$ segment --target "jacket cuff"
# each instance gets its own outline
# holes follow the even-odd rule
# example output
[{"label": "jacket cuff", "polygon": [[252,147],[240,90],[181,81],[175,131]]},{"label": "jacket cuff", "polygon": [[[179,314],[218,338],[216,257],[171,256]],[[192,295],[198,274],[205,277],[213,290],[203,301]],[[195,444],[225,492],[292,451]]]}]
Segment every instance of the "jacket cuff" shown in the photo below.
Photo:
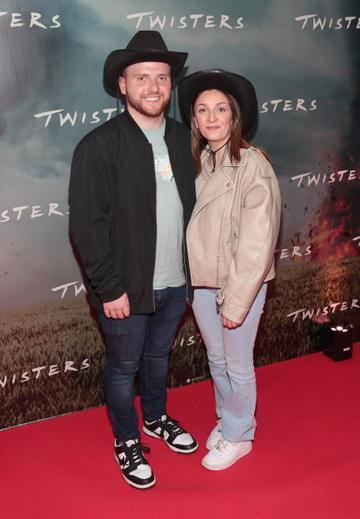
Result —
[{"label": "jacket cuff", "polygon": [[231,304],[225,302],[221,306],[220,310],[221,314],[232,321],[241,325],[245,319],[249,311],[249,309],[240,308]]},{"label": "jacket cuff", "polygon": [[110,291],[110,290],[106,292],[102,292],[100,295],[98,292],[98,296],[103,304],[104,303],[105,303],[113,301],[121,297],[126,291],[125,287],[122,285],[118,285],[118,286]]}]

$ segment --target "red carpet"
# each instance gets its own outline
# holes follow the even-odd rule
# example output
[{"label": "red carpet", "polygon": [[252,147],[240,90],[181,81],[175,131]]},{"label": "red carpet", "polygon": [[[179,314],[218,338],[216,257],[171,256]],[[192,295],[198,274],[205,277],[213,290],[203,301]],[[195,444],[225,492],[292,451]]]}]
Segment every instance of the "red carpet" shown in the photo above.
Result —
[{"label": "red carpet", "polygon": [[112,453],[112,433],[103,407],[1,432],[0,510],[2,519],[95,519],[214,518],[339,519],[360,517],[360,393],[359,388],[360,344],[354,348],[354,359],[336,363],[319,353],[257,369],[259,401],[257,416],[259,425],[253,452],[231,468],[221,472],[209,472],[201,466],[200,461],[205,452],[204,442],[215,421],[211,384],[207,382],[169,391],[169,412],[195,435],[201,444],[199,452],[188,456],[173,453],[159,440],[145,438],[151,449],[149,458],[157,478],[157,486],[143,492],[129,487],[122,478]]}]

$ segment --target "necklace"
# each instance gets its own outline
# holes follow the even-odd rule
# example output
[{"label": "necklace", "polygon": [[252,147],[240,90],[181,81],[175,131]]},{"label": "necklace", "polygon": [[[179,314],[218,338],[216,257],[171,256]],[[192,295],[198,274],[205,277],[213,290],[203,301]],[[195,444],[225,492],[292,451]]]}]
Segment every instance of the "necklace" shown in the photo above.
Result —
[{"label": "necklace", "polygon": [[212,159],[213,164],[213,168],[210,173],[213,173],[216,167],[216,153],[226,146],[230,140],[230,137],[224,144],[217,149],[216,150],[212,150],[209,146],[207,146],[204,148],[207,153],[209,153],[209,154]]}]

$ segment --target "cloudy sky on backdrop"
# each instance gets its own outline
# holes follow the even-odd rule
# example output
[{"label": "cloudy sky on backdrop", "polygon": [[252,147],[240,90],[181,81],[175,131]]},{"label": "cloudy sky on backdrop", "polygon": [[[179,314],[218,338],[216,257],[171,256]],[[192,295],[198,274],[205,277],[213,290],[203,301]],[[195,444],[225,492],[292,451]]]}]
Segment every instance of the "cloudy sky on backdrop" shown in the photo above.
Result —
[{"label": "cloudy sky on backdrop", "polygon": [[[104,122],[116,102],[102,90],[102,67],[107,54],[116,48],[124,48],[137,29],[150,29],[150,15],[138,13],[152,13],[165,24],[162,32],[169,49],[189,52],[187,72],[208,68],[223,68],[247,76],[256,86],[260,109],[265,102],[270,111],[260,114],[260,123],[255,142],[265,147],[272,157],[288,207],[284,223],[284,239],[302,229],[327,193],[327,185],[306,191],[306,201],[289,177],[300,173],[327,171],[334,164],[350,119],[350,105],[355,93],[347,40],[353,36],[351,30],[312,30],[310,23],[302,30],[302,23],[294,17],[312,14],[334,19],[355,14],[342,2],[335,0],[300,0],[295,4],[282,0],[247,2],[239,0],[205,1],[72,0],[48,2],[33,0],[30,8],[27,0],[0,0],[0,204],[0,310],[18,305],[59,299],[59,292],[52,292],[51,288],[81,279],[69,245],[67,230],[67,189],[72,151],[77,142],[95,126],[93,113],[98,112],[99,123]],[[30,10],[42,14],[38,21],[48,28],[30,27]],[[284,111],[282,102],[273,113],[271,100],[290,100],[292,109]],[[294,108],[300,97],[308,109],[316,98],[316,110],[305,112]],[[222,14],[227,16],[232,29],[219,27]],[[192,14],[204,14],[194,29]],[[67,114],[73,119],[73,125],[67,120],[61,128],[61,118]],[[216,28],[204,28],[206,15],[214,17],[208,21]],[[60,111],[48,116],[40,114],[56,110]],[[304,216],[304,202],[310,208]],[[21,13],[12,19],[12,13]]]}]

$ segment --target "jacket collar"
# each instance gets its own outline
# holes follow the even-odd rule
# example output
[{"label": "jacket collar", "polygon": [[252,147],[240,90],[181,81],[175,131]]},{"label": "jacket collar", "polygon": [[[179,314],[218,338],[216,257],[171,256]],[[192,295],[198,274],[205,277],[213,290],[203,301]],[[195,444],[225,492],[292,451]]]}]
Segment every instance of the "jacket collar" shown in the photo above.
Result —
[{"label": "jacket collar", "polygon": [[[216,168],[214,174],[214,179],[216,178],[219,180],[215,183],[226,181],[224,182],[229,181],[233,184],[235,181],[237,170],[237,168],[245,167],[248,161],[248,154],[246,150],[242,148],[240,162],[234,164],[231,160],[228,152],[226,151],[224,155],[221,163]],[[201,155],[201,163],[204,164],[208,157],[208,153],[204,150]],[[218,175],[215,173],[219,173]]]},{"label": "jacket collar", "polygon": [[232,168],[245,167],[247,163],[248,159],[248,153],[246,149],[245,148],[241,148],[240,157],[240,162],[234,164],[231,160],[228,151],[226,151],[223,157],[222,163],[221,163],[220,167],[227,168]]},{"label": "jacket collar", "polygon": [[[138,132],[147,140],[142,130],[135,120],[134,119],[129,112],[125,106],[123,113],[122,111],[122,113],[124,116],[133,127],[137,129]],[[167,136],[171,132],[173,125],[173,120],[165,114],[165,136]]]},{"label": "jacket collar", "polygon": [[[209,179],[205,173],[200,173],[200,182],[204,184],[200,192],[192,217],[192,219],[211,201],[223,195],[234,188],[237,171],[237,166],[234,166],[228,158],[226,161],[216,167],[215,171]],[[201,157],[202,165],[209,155],[204,151]],[[228,168],[226,164],[228,164]]]},{"label": "jacket collar", "polygon": [[[225,151],[221,164],[217,167],[221,166],[225,168],[229,167],[233,168],[242,167],[246,166],[246,164],[248,160],[248,154],[245,148],[241,148],[241,151],[240,156],[241,154],[240,162],[233,164],[230,158],[230,156],[228,150]],[[201,154],[201,164],[202,162],[203,164],[209,155],[207,151],[203,150]]]}]

